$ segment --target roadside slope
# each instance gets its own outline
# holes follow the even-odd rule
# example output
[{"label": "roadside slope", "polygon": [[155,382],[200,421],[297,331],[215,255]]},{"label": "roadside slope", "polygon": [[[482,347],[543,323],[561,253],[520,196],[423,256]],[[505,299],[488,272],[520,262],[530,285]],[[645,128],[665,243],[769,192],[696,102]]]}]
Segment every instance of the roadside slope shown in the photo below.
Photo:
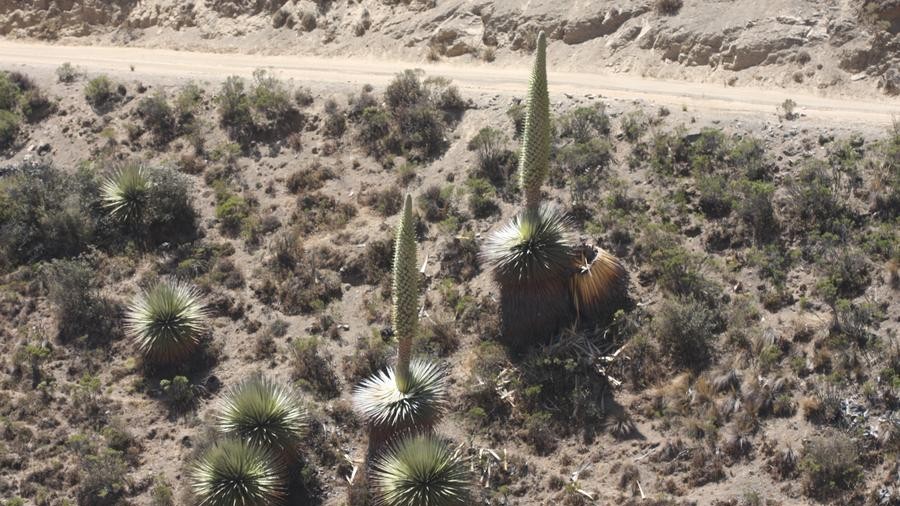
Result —
[{"label": "roadside slope", "polygon": [[[413,62],[309,57],[224,54],[126,47],[62,46],[0,41],[0,67],[53,68],[67,61],[88,71],[136,77],[148,76],[217,81],[233,74],[250,75],[256,68],[270,68],[282,77],[306,83],[358,86],[363,84],[384,85],[397,73],[407,68],[421,67],[431,75],[441,75],[452,79],[461,89],[481,94],[520,95],[528,75],[526,69],[485,65],[423,65]],[[664,106],[687,106],[693,110],[744,114],[755,113],[773,114],[779,104],[789,97],[798,104],[798,111],[809,119],[843,124],[888,125],[900,114],[900,99],[867,100],[851,97],[823,97],[791,91],[649,79],[631,75],[551,71],[555,94],[591,95],[624,100],[645,100]]]}]

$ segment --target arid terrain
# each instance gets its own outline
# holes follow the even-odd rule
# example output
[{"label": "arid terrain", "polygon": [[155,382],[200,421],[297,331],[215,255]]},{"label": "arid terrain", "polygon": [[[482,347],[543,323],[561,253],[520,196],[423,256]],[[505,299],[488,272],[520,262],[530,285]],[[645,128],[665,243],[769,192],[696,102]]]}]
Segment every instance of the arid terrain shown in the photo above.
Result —
[{"label": "arid terrain", "polygon": [[[413,196],[424,304],[413,353],[437,359],[448,368],[450,410],[436,429],[468,458],[474,505],[683,504],[900,504],[900,98],[900,3],[865,1],[531,2],[177,1],[0,1],[0,456],[0,505],[193,505],[190,466],[216,441],[215,418],[231,388],[258,373],[291,387],[311,415],[287,504],[356,505],[348,496],[348,480],[359,482],[368,433],[350,403],[354,385],[395,360],[390,314],[392,240],[405,192]],[[544,197],[566,211],[578,235],[620,257],[629,272],[628,300],[616,303],[605,320],[566,329],[522,351],[499,339],[499,289],[478,255],[485,238],[516,213],[522,198],[516,174],[530,59],[538,30],[547,32],[553,151]],[[200,350],[183,362],[159,368],[142,356],[127,325],[130,303],[147,288],[167,279],[190,284],[207,310]],[[105,184],[137,166],[155,182],[137,218],[119,221],[104,200]]]}]

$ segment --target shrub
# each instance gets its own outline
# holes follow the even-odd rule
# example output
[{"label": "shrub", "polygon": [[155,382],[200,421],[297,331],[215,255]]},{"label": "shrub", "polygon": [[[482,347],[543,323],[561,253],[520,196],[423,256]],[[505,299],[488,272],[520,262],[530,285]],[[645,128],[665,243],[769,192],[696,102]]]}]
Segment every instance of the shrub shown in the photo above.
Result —
[{"label": "shrub", "polygon": [[82,76],[81,70],[79,70],[69,62],[64,62],[55,71],[59,82],[64,83],[72,83]]},{"label": "shrub", "polygon": [[79,485],[78,492],[79,504],[95,506],[111,506],[119,503],[119,499],[124,495],[129,485],[127,464],[124,459],[121,452],[107,448],[95,454],[86,455],[81,458],[82,479]]},{"label": "shrub", "polygon": [[402,206],[403,200],[403,196],[399,188],[392,186],[392,187],[361,197],[361,203],[370,206],[380,215],[384,217],[392,216],[398,213]]},{"label": "shrub", "polygon": [[357,139],[369,153],[374,156],[380,156],[391,149],[387,140],[392,128],[390,115],[384,110],[378,107],[366,107],[362,112],[357,133]]},{"label": "shrub", "polygon": [[680,10],[683,4],[683,0],[655,0],[654,6],[657,13],[667,15],[673,15],[677,14]]},{"label": "shrub", "polygon": [[570,137],[577,143],[586,143],[599,137],[607,137],[610,132],[610,121],[605,112],[603,104],[597,103],[589,107],[579,107],[563,116],[561,120],[562,125],[561,134],[564,137]]},{"label": "shrub", "polygon": [[215,210],[216,217],[219,221],[221,229],[227,235],[234,237],[245,228],[251,215],[251,208],[250,203],[240,195],[233,194],[224,189],[224,185],[220,185],[216,193],[216,198],[217,202]]},{"label": "shrub", "polygon": [[21,87],[15,82],[10,74],[6,72],[0,72],[0,110],[13,111],[17,111],[18,109],[22,91]]},{"label": "shrub", "polygon": [[664,176],[683,175],[685,174],[689,158],[689,145],[685,140],[683,131],[679,129],[673,132],[657,132],[652,138],[649,155],[651,168],[656,172]]},{"label": "shrub", "polygon": [[403,138],[403,148],[407,151],[411,150],[414,159],[433,159],[446,149],[447,142],[445,138],[445,132],[446,126],[440,114],[429,104],[402,109],[398,114],[397,120],[399,131]]},{"label": "shrub", "polygon": [[245,80],[237,76],[230,76],[224,82],[216,99],[218,105],[221,125],[227,129],[233,138],[240,138],[253,133],[253,121],[251,104],[245,90],[246,85]]},{"label": "shrub", "polygon": [[840,201],[834,191],[836,183],[829,168],[819,161],[812,161],[799,171],[797,175],[788,181],[787,190],[789,197],[787,201],[787,212],[794,221],[797,228],[804,231],[814,230],[837,233],[841,232],[844,225],[844,220],[847,216],[847,210],[844,203]]},{"label": "shrub", "polygon": [[192,385],[187,377],[181,375],[177,375],[170,379],[164,379],[160,380],[159,385],[164,400],[172,411],[178,411],[186,409],[192,405],[195,401],[197,396],[196,387]]},{"label": "shrub", "polygon": [[283,82],[260,68],[253,72],[253,85],[250,90],[249,97],[249,103],[258,116],[253,120],[256,128],[263,131],[272,132],[279,130],[288,123],[292,114],[295,110],[291,98],[290,92]]},{"label": "shrub", "polygon": [[844,248],[837,251],[829,251],[821,261],[824,272],[824,277],[817,285],[817,289],[826,301],[832,304],[839,298],[851,298],[861,295],[869,285],[871,280],[867,259],[854,249]]},{"label": "shrub", "polygon": [[822,500],[834,497],[844,491],[852,490],[863,478],[863,471],[859,463],[859,451],[855,442],[842,433],[832,433],[826,436],[815,436],[806,443],[803,449],[800,465],[804,492],[811,497]]},{"label": "shrub", "polygon": [[752,181],[762,181],[771,179],[771,169],[770,162],[766,159],[764,147],[762,141],[756,138],[747,136],[733,143],[729,150],[727,155],[730,165],[735,167],[748,179]]},{"label": "shrub", "polygon": [[496,213],[499,209],[494,199],[496,194],[495,190],[491,184],[486,179],[480,178],[470,178],[466,183],[469,193],[469,197],[468,201],[469,207],[474,217],[479,219],[488,217]]},{"label": "shrub", "polygon": [[114,82],[103,74],[88,81],[84,91],[86,101],[95,111],[102,112],[108,110],[119,98]]},{"label": "shrub", "polygon": [[675,367],[697,370],[704,368],[710,360],[713,342],[721,324],[720,317],[717,312],[706,304],[688,296],[664,302],[654,320],[654,324],[662,349],[672,361]]},{"label": "shrub", "polygon": [[56,110],[56,104],[51,102],[39,89],[35,88],[29,90],[24,93],[20,101],[20,109],[21,113],[29,123],[37,123],[45,118]]},{"label": "shrub", "polygon": [[[482,172],[489,177],[492,175],[497,174],[499,166],[504,162],[507,140],[506,136],[502,131],[489,127],[484,127],[470,140],[467,147],[471,151],[475,151],[478,158],[479,167]],[[502,178],[505,181],[507,177]]]},{"label": "shrub", "polygon": [[48,299],[54,306],[57,318],[59,337],[63,342],[82,337],[90,344],[107,342],[116,336],[115,327],[116,319],[114,306],[100,295],[100,285],[94,268],[86,260],[55,260],[44,267],[44,282],[47,288]]},{"label": "shrub", "polygon": [[557,154],[557,161],[567,176],[567,183],[576,205],[591,199],[599,190],[600,175],[607,169],[612,158],[612,145],[606,139],[592,139],[583,143],[578,142],[564,146]]},{"label": "shrub", "polygon": [[321,341],[315,336],[295,340],[292,345],[292,353],[295,376],[301,380],[315,392],[320,398],[329,399],[335,397],[340,394],[340,382],[334,371],[331,356],[324,351]]},{"label": "shrub", "polygon": [[620,121],[620,126],[622,134],[627,141],[631,143],[637,143],[643,135],[647,127],[647,122],[642,110],[635,110],[623,115]]},{"label": "shrub", "polygon": [[453,191],[453,186],[448,186],[442,189],[440,186],[434,185],[427,187],[418,198],[419,206],[423,213],[425,219],[430,222],[438,222],[442,221],[448,217],[452,209],[451,198]]},{"label": "shrub", "polygon": [[770,183],[758,181],[739,181],[737,188],[737,210],[739,218],[748,227],[755,242],[760,243],[767,242],[775,238],[778,234],[779,225],[775,215],[773,204],[774,186]]},{"label": "shrub", "polygon": [[340,275],[319,263],[326,264],[328,259],[323,259],[320,251],[306,251],[300,243],[300,230],[294,230],[275,237],[270,246],[272,260],[269,265],[273,275],[264,279],[263,285],[256,290],[264,303],[270,304],[277,301],[281,310],[287,314],[309,313],[322,310],[332,300],[341,297]]},{"label": "shrub", "polygon": [[156,92],[152,97],[145,97],[138,104],[136,111],[139,117],[141,117],[145,128],[153,134],[155,142],[159,145],[163,145],[167,143],[177,135],[177,125],[175,115],[164,94],[160,92]]},{"label": "shrub", "polygon": [[297,200],[297,207],[291,217],[292,222],[304,233],[312,233],[324,230],[334,230],[342,228],[357,214],[357,208],[352,204],[339,202],[332,197],[321,193],[313,193],[299,196]]},{"label": "shrub", "polygon": [[0,149],[5,149],[12,146],[18,134],[20,121],[18,115],[6,110],[0,110]]},{"label": "shrub", "polygon": [[313,104],[314,100],[313,94],[309,88],[304,87],[300,87],[295,90],[294,95],[294,100],[299,107],[307,107]]},{"label": "shrub", "polygon": [[405,70],[404,72],[397,74],[395,78],[387,87],[384,94],[385,102],[390,110],[394,112],[420,104],[428,98],[428,94],[420,78],[421,71],[409,70]]},{"label": "shrub", "polygon": [[198,347],[203,330],[206,313],[196,289],[181,283],[169,283],[161,282],[142,292],[130,305],[125,320],[125,327],[134,340],[141,355],[152,364],[174,365],[189,358],[190,353]]},{"label": "shrub", "polygon": [[787,99],[778,106],[778,110],[781,115],[787,120],[791,120],[796,119],[797,115],[795,111],[797,104],[793,99]]},{"label": "shrub", "polygon": [[318,163],[314,163],[311,167],[299,170],[290,175],[286,183],[286,185],[289,191],[295,194],[317,190],[323,187],[325,182],[335,177],[334,172],[329,168],[325,167]]},{"label": "shrub", "polygon": [[0,264],[13,266],[53,258],[73,256],[81,252],[92,239],[95,225],[91,210],[97,189],[96,183],[91,176],[83,171],[73,175],[64,173],[51,166],[32,164],[23,164],[15,168],[0,180],[0,260]]}]

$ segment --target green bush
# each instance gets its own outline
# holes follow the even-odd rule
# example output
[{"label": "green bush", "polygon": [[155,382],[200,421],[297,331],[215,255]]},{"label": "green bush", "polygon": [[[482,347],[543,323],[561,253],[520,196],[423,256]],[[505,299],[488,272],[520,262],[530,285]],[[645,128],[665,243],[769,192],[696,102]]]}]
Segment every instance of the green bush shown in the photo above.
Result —
[{"label": "green bush", "polygon": [[295,376],[309,385],[316,394],[322,398],[329,399],[340,394],[340,385],[339,380],[333,368],[331,356],[324,350],[319,338],[313,336],[295,340],[292,345],[293,361],[295,372]]},{"label": "green bush", "polygon": [[488,217],[498,212],[499,208],[495,200],[496,192],[490,182],[482,178],[471,178],[465,182],[469,192],[469,197],[468,202],[470,210],[475,218],[479,219]]},{"label": "green bush", "polygon": [[685,140],[683,129],[679,129],[673,132],[657,132],[652,138],[649,152],[651,169],[664,176],[686,175],[690,154],[689,144]]},{"label": "green bush", "polygon": [[835,190],[837,183],[829,167],[819,160],[812,160],[803,167],[796,176],[788,180],[787,189],[789,197],[787,201],[787,214],[791,217],[796,228],[807,233],[811,231],[828,232],[842,234],[846,225],[845,221],[849,216],[849,212],[844,202],[840,200]]},{"label": "green bush", "polygon": [[120,498],[125,494],[129,486],[128,466],[121,452],[107,448],[104,448],[95,454],[82,456],[80,467],[83,476],[78,489],[79,504],[95,506],[111,506],[119,503]]},{"label": "green bush", "polygon": [[291,92],[283,82],[260,68],[253,73],[253,81],[249,87],[244,79],[237,76],[231,76],[227,78],[216,98],[219,108],[220,123],[228,132],[231,138],[245,145],[252,140],[271,140],[295,131],[301,126],[303,118],[297,110],[291,97]]},{"label": "green bush", "polygon": [[811,497],[822,500],[832,498],[846,491],[850,491],[864,479],[863,470],[859,462],[859,450],[855,442],[844,434],[835,432],[827,435],[815,436],[805,444],[800,464],[804,492]]},{"label": "green bush", "polygon": [[53,258],[73,256],[83,251],[93,238],[96,222],[91,210],[96,200],[98,185],[91,175],[83,170],[73,175],[64,173],[51,166],[36,164],[22,164],[0,179],[0,266],[15,266]]},{"label": "green bush", "polygon": [[138,115],[142,120],[145,128],[153,134],[155,142],[160,145],[166,144],[177,135],[177,124],[175,115],[164,94],[159,91],[152,96],[143,98],[138,104],[136,111]]},{"label": "green bush", "polygon": [[589,107],[579,107],[568,113],[562,117],[561,122],[562,126],[561,131],[561,136],[571,138],[577,143],[586,143],[599,137],[607,137],[610,132],[610,120],[605,112],[603,104],[597,103]]},{"label": "green bush", "polygon": [[663,351],[667,354],[676,368],[684,368],[697,371],[705,367],[711,359],[714,340],[722,324],[719,314],[707,304],[689,297],[684,297],[665,301],[654,319],[654,327]]},{"label": "green bush", "polygon": [[410,70],[407,70],[397,75],[393,81],[387,87],[384,94],[385,103],[392,112],[396,112],[422,103],[428,98],[428,93],[420,78],[421,71]]},{"label": "green bush", "polygon": [[108,110],[113,104],[119,100],[119,96],[117,92],[115,83],[105,75],[101,75],[90,80],[85,87],[84,91],[85,99],[96,111],[101,112]]},{"label": "green bush", "polygon": [[59,338],[64,342],[78,338],[89,344],[105,343],[117,336],[116,325],[117,316],[115,306],[100,294],[100,283],[94,267],[84,260],[56,260],[44,266],[43,271],[44,284],[47,289],[47,298],[54,307]]},{"label": "green bush", "polygon": [[20,99],[22,91],[18,85],[10,78],[10,74],[6,72],[0,72],[0,110],[15,111],[18,109]]},{"label": "green bush", "polygon": [[5,149],[12,146],[18,134],[20,121],[19,117],[15,114],[6,110],[0,110],[0,149]]},{"label": "green bush", "polygon": [[250,100],[245,90],[246,86],[245,80],[237,76],[228,76],[216,97],[221,125],[228,130],[232,138],[240,138],[253,133],[253,118]]},{"label": "green bush", "polygon": [[742,222],[748,227],[755,242],[760,243],[771,241],[779,235],[779,224],[774,211],[773,200],[775,189],[771,183],[743,180],[737,184],[737,212]]},{"label": "green bush", "polygon": [[251,208],[247,200],[240,196],[225,192],[217,192],[217,202],[215,212],[216,218],[220,221],[220,226],[224,233],[231,236],[236,236],[243,228],[251,213]]},{"label": "green bush", "polygon": [[627,141],[631,143],[637,143],[643,135],[647,127],[647,121],[642,111],[637,110],[624,114],[620,121],[620,127],[622,131],[622,134]]},{"label": "green bush", "polygon": [[83,74],[69,62],[64,62],[55,71],[59,82],[64,83],[71,83],[77,80]]}]

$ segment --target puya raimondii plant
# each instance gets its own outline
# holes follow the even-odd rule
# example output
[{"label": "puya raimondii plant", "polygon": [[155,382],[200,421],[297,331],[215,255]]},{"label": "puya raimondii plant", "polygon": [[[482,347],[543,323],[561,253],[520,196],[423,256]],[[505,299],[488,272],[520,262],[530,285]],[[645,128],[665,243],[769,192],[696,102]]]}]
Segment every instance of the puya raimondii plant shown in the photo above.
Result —
[{"label": "puya raimondii plant", "polygon": [[142,357],[150,364],[168,366],[175,365],[185,360],[199,347],[205,324],[206,310],[201,301],[199,292],[192,286],[179,282],[161,281],[139,294],[129,306],[125,318],[125,329],[134,341]]},{"label": "puya raimondii plant", "polygon": [[546,68],[546,37],[543,32],[538,36],[536,53],[529,85],[522,145],[519,161],[518,178],[524,198],[524,208],[488,237],[482,249],[482,258],[491,269],[500,288],[502,331],[504,339],[511,344],[524,345],[548,338],[564,327],[580,319],[590,320],[602,315],[612,297],[623,291],[627,272],[618,260],[601,248],[573,242],[570,224],[564,212],[554,205],[542,202],[541,188],[549,172],[551,144],[551,129]]},{"label": "puya raimondii plant", "polygon": [[418,327],[419,295],[417,262],[411,197],[407,194],[397,231],[393,267],[392,300],[392,322],[398,342],[398,355],[395,367],[375,374],[358,385],[353,394],[354,406],[368,425],[370,437],[367,459],[373,463],[367,494],[374,504],[381,506],[446,506],[468,504],[468,469],[459,453],[451,450],[450,445],[432,434],[432,429],[447,406],[447,388],[444,369],[426,358],[411,358],[412,344]]},{"label": "puya raimondii plant", "polygon": [[386,441],[399,433],[409,430],[430,429],[447,405],[445,374],[440,366],[426,359],[411,357],[412,343],[418,327],[419,297],[419,274],[417,269],[416,248],[411,197],[407,194],[397,231],[393,264],[392,303],[392,322],[398,345],[398,355],[395,367],[380,371],[357,386],[354,392],[354,405],[380,441]]}]

